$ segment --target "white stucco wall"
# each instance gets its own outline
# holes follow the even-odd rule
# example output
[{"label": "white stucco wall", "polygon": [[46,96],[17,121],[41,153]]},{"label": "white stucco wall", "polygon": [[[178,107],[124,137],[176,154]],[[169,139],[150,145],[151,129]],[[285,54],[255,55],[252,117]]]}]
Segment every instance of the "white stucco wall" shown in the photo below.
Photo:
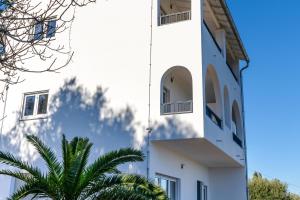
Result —
[{"label": "white stucco wall", "polygon": [[211,188],[211,199],[233,200],[238,200],[245,199],[246,195],[246,188],[247,186],[245,180],[245,168],[211,168],[209,169]]},{"label": "white stucco wall", "polygon": [[[32,74],[21,74],[27,80],[19,85],[11,86],[8,94],[6,112],[1,140],[1,150],[8,150],[21,157],[25,160],[29,160],[45,169],[34,150],[24,141],[24,134],[37,134],[57,152],[61,151],[58,145],[63,132],[69,139],[75,136],[89,137],[94,144],[91,160],[107,151],[124,147],[131,146],[145,150],[145,143],[146,129],[148,125],[148,94],[150,27],[150,1],[142,0],[119,1],[115,0],[101,1],[82,9],[76,9],[76,17],[72,27],[70,44],[75,53],[70,64],[58,73]],[[208,40],[201,46],[202,39],[201,26],[201,1],[192,1],[192,20],[161,26],[157,25],[157,13],[159,6],[159,2],[154,1],[153,20],[153,47],[151,77],[151,126],[155,130],[152,136],[157,139],[177,139],[206,137],[229,155],[243,164],[242,157],[236,158],[236,154],[242,154],[241,149],[234,144],[228,134],[222,138],[224,146],[217,144],[219,132],[210,133],[210,126],[204,113],[203,80],[205,80],[206,67],[208,63],[222,66],[223,62],[219,58],[215,61],[211,54],[214,50]],[[209,186],[209,198],[213,200],[211,181],[219,179],[219,177],[210,178],[210,170],[203,165],[162,147],[152,146],[151,151],[151,174],[152,178],[156,172],[179,178],[181,182],[181,200],[195,199],[197,179],[204,182]],[[164,73],[170,68],[176,66],[182,66],[188,69],[192,75],[193,93],[193,113],[165,116],[161,116],[161,80]],[[52,108],[49,117],[43,120],[20,121],[20,113],[23,101],[23,93],[49,89],[50,98],[58,96],[63,99],[61,103],[50,101]],[[219,67],[217,71],[219,75],[221,86],[228,85],[231,103],[235,98],[240,104],[239,87],[231,78],[228,69]],[[93,95],[97,90],[97,86],[102,86],[107,103],[100,107],[93,100]],[[145,174],[146,167],[145,162],[132,166],[124,166],[123,170]],[[58,36],[55,42],[69,45],[66,35]],[[76,84],[64,85],[65,81],[74,77],[78,80]],[[6,188],[1,194],[9,193]],[[0,112],[4,108],[0,103]],[[184,169],[179,168],[184,162]],[[209,49],[203,53],[202,48]],[[132,112],[126,111],[127,106]],[[159,132],[171,129],[172,131]],[[221,187],[222,183],[216,185]],[[181,94],[177,98],[185,95]]]},{"label": "white stucco wall", "polygon": [[[208,186],[208,197],[210,197],[210,189],[209,170],[208,168],[196,162],[191,160],[185,156],[180,155],[179,153],[162,147],[160,145],[152,144],[150,149],[151,153],[150,166],[150,173],[151,177],[155,177],[155,174],[161,174],[173,177],[178,179],[180,183],[180,198],[177,200],[190,200],[197,199],[197,181],[201,181]],[[183,163],[183,168],[180,167]],[[207,200],[213,199],[212,197]]]}]

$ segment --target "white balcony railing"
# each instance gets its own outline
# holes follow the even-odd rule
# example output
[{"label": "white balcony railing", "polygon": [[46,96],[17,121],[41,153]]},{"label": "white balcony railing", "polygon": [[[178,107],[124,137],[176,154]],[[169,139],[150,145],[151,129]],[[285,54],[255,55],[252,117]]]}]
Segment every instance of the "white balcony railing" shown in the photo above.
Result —
[{"label": "white balcony railing", "polygon": [[186,11],[182,12],[174,13],[166,15],[162,15],[160,18],[160,25],[170,24],[172,23],[188,20],[192,19],[191,18],[191,11]]},{"label": "white balcony railing", "polygon": [[193,101],[182,101],[180,102],[170,103],[166,103],[162,104],[162,114],[170,114],[183,113],[187,113],[192,112],[193,108]]}]

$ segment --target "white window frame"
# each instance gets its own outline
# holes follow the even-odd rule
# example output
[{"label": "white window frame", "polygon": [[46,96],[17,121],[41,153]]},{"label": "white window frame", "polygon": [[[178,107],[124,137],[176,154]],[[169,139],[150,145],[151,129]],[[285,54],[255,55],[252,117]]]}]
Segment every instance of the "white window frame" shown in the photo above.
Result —
[{"label": "white window frame", "polygon": [[[180,200],[180,179],[173,177],[165,175],[158,173],[156,173],[155,178],[156,179],[161,180],[159,179],[164,179],[168,181],[168,185],[170,185],[169,182],[171,181],[175,182],[175,196],[176,194],[175,200]],[[168,187],[167,195],[169,198],[170,192],[170,191]],[[161,186],[160,183],[156,183],[160,186]]]},{"label": "white window frame", "polygon": [[199,198],[199,197],[196,199],[200,200],[204,200],[208,200],[208,186],[204,183],[201,181],[197,181],[197,187],[198,187],[198,182],[200,185],[199,184],[200,188],[199,188],[197,188],[197,192],[198,192],[198,189],[200,189],[200,199]]},{"label": "white window frame", "polygon": [[[21,120],[29,120],[38,119],[47,118],[49,115],[49,90],[45,90],[41,91],[32,92],[24,93],[23,95],[23,99],[21,112]],[[28,116],[23,115],[25,114],[26,98],[29,96],[34,96],[35,98],[34,106],[33,110],[33,114]],[[42,95],[48,95],[47,104],[46,113],[44,114],[38,114],[38,109],[39,97]]]},{"label": "white window frame", "polygon": [[[58,21],[56,16],[53,17],[48,19],[43,22],[42,23],[41,21],[43,30],[42,32],[42,36],[41,40],[46,39],[54,40],[56,36],[57,30],[58,24],[57,26]],[[56,21],[56,24],[54,36],[50,37],[47,37],[48,27],[48,22],[50,22],[51,21]],[[36,41],[35,38],[35,32],[36,26],[38,23],[35,19],[32,23],[32,34],[30,39],[34,41]]]}]

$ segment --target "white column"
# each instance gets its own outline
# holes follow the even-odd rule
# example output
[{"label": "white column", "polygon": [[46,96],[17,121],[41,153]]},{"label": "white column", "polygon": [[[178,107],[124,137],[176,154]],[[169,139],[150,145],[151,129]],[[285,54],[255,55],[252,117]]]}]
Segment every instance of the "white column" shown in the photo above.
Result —
[{"label": "white column", "polygon": [[222,51],[222,54],[225,59],[226,59],[226,33],[224,29],[218,29],[218,31],[217,29],[215,33],[216,37],[216,40]]}]

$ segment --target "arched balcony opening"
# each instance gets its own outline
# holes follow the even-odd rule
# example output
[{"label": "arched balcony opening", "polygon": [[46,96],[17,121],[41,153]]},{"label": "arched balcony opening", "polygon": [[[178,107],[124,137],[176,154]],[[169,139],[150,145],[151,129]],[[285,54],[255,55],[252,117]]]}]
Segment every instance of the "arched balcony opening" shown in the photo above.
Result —
[{"label": "arched balcony opening", "polygon": [[238,103],[235,101],[234,100],[232,107],[232,121],[231,128],[232,126],[233,139],[238,145],[242,147],[243,145],[242,140],[243,142],[243,130],[241,114],[239,108]]},{"label": "arched balcony opening", "polygon": [[225,86],[224,89],[224,109],[225,123],[226,125],[230,130],[231,126],[231,122],[230,111],[230,107],[229,94],[227,86]]},{"label": "arched balcony opening", "polygon": [[206,115],[217,125],[221,128],[222,128],[222,117],[221,119],[223,107],[222,108],[221,92],[218,77],[215,70],[213,66],[210,65],[207,70],[205,81],[205,95],[206,111]]},{"label": "arched balcony opening", "polygon": [[177,66],[173,67],[166,71],[162,78],[161,85],[161,114],[187,113],[193,112],[193,93],[192,80],[192,76],[189,70],[184,67]]}]

